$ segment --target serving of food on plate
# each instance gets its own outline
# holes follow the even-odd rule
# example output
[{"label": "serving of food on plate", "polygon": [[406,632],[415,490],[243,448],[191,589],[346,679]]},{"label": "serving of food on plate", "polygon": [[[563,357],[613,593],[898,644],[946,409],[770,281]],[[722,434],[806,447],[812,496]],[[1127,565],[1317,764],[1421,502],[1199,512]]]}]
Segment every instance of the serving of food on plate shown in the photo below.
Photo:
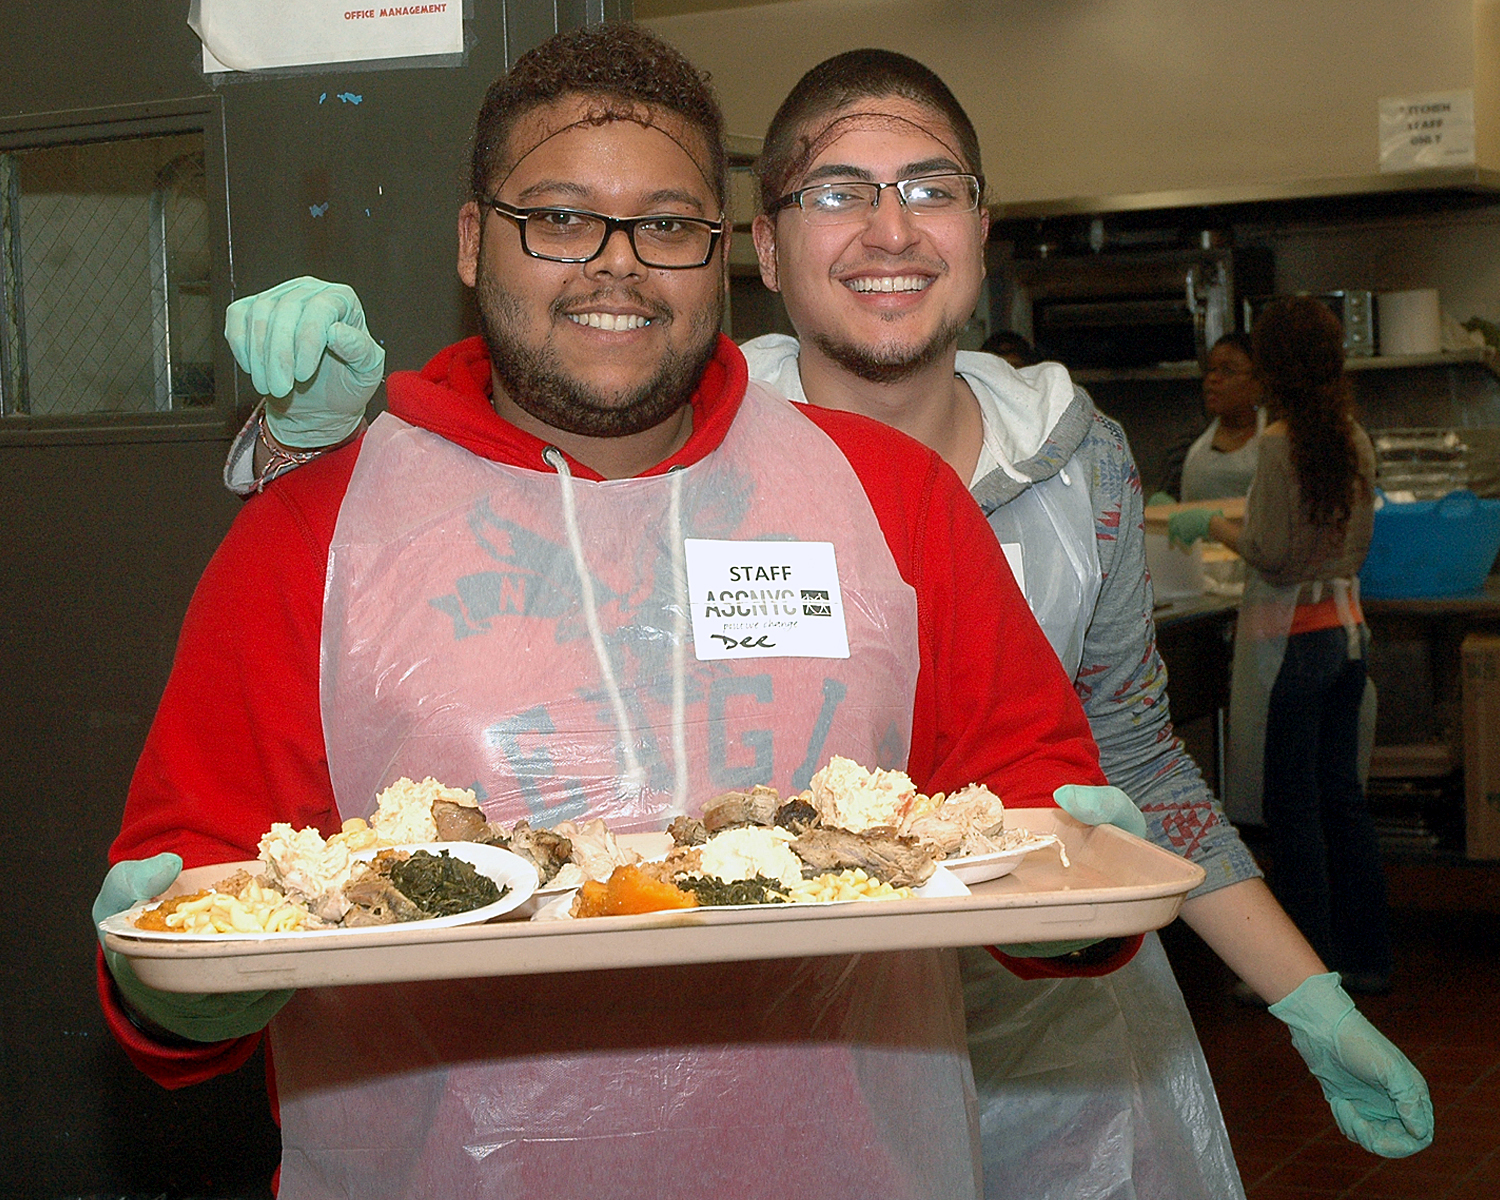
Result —
[{"label": "serving of food on plate", "polygon": [[1003,802],[982,785],[972,785],[950,795],[922,796],[904,772],[867,769],[845,758],[835,757],[811,779],[809,789],[784,800],[774,788],[761,786],[712,798],[697,818],[679,817],[667,829],[674,843],[664,858],[646,863],[599,828],[611,852],[593,861],[565,910],[556,900],[538,915],[542,917],[619,915],[705,905],[794,904],[906,898],[941,885],[941,894],[952,894],[953,884],[1003,876],[1032,850],[1061,843],[1053,836],[1005,829]]},{"label": "serving of food on plate", "polygon": [[669,828],[671,847],[650,860],[618,839],[602,820],[560,822],[551,829],[532,828],[526,820],[507,827],[487,822],[472,791],[402,778],[380,794],[371,820],[349,819],[333,837],[278,822],[259,841],[258,873],[241,868],[205,889],[144,906],[114,921],[136,935],[228,936],[309,933],[417,922],[444,925],[479,922],[518,911],[534,890],[552,901],[537,915],[550,918],[620,915],[699,907],[855,902],[965,892],[964,884],[1005,874],[1032,850],[1061,844],[1055,836],[1004,828],[1004,804],[982,784],[925,797],[902,771],[871,770],[837,756],[812,777],[809,789],[784,799],[770,786],[725,793],[706,802],[699,817],[678,817]]},{"label": "serving of food on plate", "polygon": [[487,920],[524,902],[537,884],[531,863],[500,848],[460,836],[484,824],[473,793],[445,787],[431,778],[419,784],[404,778],[381,793],[372,820],[347,819],[339,833],[325,840],[317,830],[276,823],[260,840],[256,874],[241,866],[206,888],[165,898],[110,920],[115,932],[196,937],[314,933],[412,923],[441,926]]}]

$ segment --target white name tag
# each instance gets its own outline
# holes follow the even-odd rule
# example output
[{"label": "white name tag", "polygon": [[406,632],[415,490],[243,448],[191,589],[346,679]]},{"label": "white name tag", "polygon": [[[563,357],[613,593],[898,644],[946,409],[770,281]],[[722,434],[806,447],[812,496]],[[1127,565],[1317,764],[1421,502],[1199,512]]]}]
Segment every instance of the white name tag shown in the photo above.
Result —
[{"label": "white name tag", "polygon": [[696,657],[700,660],[777,657],[849,658],[848,638],[833,544],[822,542],[788,542],[685,539],[685,552]]}]

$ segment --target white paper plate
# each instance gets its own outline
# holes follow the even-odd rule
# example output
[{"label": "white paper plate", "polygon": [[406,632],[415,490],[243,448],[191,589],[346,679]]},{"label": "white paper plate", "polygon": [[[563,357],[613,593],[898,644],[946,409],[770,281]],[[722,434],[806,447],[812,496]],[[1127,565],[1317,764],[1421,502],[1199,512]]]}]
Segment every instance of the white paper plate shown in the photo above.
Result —
[{"label": "white paper plate", "polygon": [[[424,850],[436,854],[446,851],[453,857],[468,862],[507,892],[494,903],[462,913],[393,924],[346,928],[334,928],[268,933],[185,933],[139,929],[134,923],[135,917],[164,897],[158,897],[98,923],[101,931],[139,940],[176,942],[263,942],[271,939],[292,938],[299,941],[334,939],[344,941],[379,931],[400,930],[426,930],[486,922],[509,912],[529,901],[537,885],[537,871],[527,859],[501,848],[473,842],[444,842],[405,845],[397,848],[409,851]],[[210,874],[210,878],[187,890],[197,890],[225,877],[242,867],[251,871],[260,864],[224,864],[215,874],[212,868],[200,868],[192,875]],[[370,849],[354,856],[362,860],[371,859],[380,851]],[[180,888],[166,894],[176,894]]]},{"label": "white paper plate", "polygon": [[[968,887],[943,865],[938,865],[927,882],[913,889],[913,897],[929,898],[965,896],[970,894]],[[701,910],[708,913],[753,910],[773,911],[790,909],[799,910],[836,905],[859,904],[859,900],[789,902],[780,904],[704,905]],[[565,920],[572,919],[570,910],[572,898],[577,889],[568,889],[538,907],[531,919],[535,921]],[[696,908],[679,911],[698,911]],[[881,899],[872,903],[883,903]]]},{"label": "white paper plate", "polygon": [[1013,871],[1026,855],[1038,849],[1057,845],[1058,838],[1051,834],[1034,836],[1017,847],[992,853],[945,859],[942,866],[964,883],[977,883],[1001,877]]}]

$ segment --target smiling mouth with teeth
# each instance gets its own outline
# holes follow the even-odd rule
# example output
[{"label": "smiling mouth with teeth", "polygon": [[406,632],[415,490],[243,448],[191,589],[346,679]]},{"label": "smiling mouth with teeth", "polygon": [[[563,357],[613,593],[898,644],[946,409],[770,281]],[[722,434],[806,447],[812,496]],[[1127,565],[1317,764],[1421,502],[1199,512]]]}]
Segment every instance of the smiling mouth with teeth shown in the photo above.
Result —
[{"label": "smiling mouth with teeth", "polygon": [[652,319],[634,314],[617,314],[597,312],[587,312],[575,314],[566,314],[568,319],[575,323],[593,328],[611,331],[626,331],[641,328],[652,324]]},{"label": "smiling mouth with teeth", "polygon": [[884,293],[921,291],[926,289],[932,281],[928,276],[901,276],[899,277],[857,277],[846,281],[845,285],[856,292],[880,292]]}]

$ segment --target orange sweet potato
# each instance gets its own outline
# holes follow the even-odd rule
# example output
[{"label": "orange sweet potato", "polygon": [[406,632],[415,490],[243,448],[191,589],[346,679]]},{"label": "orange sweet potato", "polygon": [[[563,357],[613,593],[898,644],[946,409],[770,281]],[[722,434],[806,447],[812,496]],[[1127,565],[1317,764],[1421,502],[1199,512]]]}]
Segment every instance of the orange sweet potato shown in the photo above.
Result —
[{"label": "orange sweet potato", "polygon": [[587,917],[605,915],[606,911],[605,903],[607,892],[606,883],[590,879],[585,881],[576,894],[570,911],[574,917]]},{"label": "orange sweet potato", "polygon": [[625,915],[697,907],[697,897],[667,882],[656,879],[636,866],[626,865],[615,868],[606,884],[588,881],[581,887],[571,910],[575,917],[607,915]]}]

